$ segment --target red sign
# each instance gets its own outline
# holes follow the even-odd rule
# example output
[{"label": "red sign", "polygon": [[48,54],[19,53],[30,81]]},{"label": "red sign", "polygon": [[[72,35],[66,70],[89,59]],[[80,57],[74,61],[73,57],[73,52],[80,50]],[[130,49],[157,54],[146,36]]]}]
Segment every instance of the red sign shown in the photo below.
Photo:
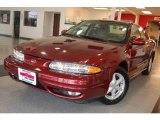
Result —
[{"label": "red sign", "polygon": [[154,17],[155,22],[156,21],[160,21],[160,17]]},{"label": "red sign", "polygon": [[21,75],[30,79],[30,80],[34,81],[34,76],[31,75],[27,73],[20,72],[20,76]]}]

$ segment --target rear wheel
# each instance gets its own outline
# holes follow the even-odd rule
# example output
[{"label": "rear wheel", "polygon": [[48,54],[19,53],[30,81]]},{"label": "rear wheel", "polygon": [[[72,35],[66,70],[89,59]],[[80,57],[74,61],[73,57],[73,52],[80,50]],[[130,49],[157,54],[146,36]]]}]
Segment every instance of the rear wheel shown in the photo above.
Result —
[{"label": "rear wheel", "polygon": [[151,56],[148,62],[148,64],[147,69],[142,72],[142,74],[146,75],[150,75],[149,74],[152,68],[153,58],[152,56]]},{"label": "rear wheel", "polygon": [[126,70],[122,69],[124,68],[119,67],[115,72],[113,75],[112,79],[109,85],[108,91],[107,92],[102,98],[102,102],[108,105],[115,104],[119,102],[123,99],[126,94],[128,90],[129,84],[129,78],[127,73]]}]

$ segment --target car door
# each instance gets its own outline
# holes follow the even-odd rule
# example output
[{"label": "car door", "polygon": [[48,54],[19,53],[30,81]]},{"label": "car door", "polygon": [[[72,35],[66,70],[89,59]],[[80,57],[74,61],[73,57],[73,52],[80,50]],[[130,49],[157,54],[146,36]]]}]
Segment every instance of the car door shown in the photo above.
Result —
[{"label": "car door", "polygon": [[[130,74],[131,76],[135,76],[141,72],[142,72],[142,69],[143,71],[145,65],[146,65],[145,61],[146,57],[146,45],[137,45],[131,44],[130,54]],[[130,39],[132,44],[132,42],[133,40],[138,39],[145,40],[145,38],[142,33],[143,29],[142,28],[138,26],[133,24],[131,28]]]},{"label": "car door", "polygon": [[149,61],[148,60],[148,59],[150,55],[149,54],[151,50],[151,47],[149,46],[150,42],[149,37],[145,35],[145,32],[144,31],[140,26],[139,29],[141,36],[142,39],[145,40],[145,45],[142,46],[145,52],[145,55],[143,57],[143,62]]}]

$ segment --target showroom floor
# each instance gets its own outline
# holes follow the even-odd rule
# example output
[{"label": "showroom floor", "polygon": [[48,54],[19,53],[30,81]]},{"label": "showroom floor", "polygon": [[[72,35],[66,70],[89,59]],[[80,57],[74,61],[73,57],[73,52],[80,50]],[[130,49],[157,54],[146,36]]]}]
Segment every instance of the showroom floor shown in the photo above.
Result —
[{"label": "showroom floor", "polygon": [[[4,70],[3,67],[3,61],[5,57],[6,57],[13,52],[12,51],[13,47],[19,43],[24,42],[29,40],[15,40],[8,37],[0,37],[0,112],[3,113],[43,113],[41,112],[48,113],[102,113],[122,113],[126,112],[133,113],[145,112],[150,113],[155,107],[156,102],[157,102],[160,95],[160,61],[159,63],[160,57],[160,48],[157,49],[156,57],[154,63],[153,68],[151,73],[148,77],[146,76],[140,75],[130,82],[130,87],[128,92],[126,96],[123,101],[115,105],[104,105],[97,100],[98,101],[95,100],[91,102],[83,104],[79,104],[67,101],[68,100],[61,99],[51,95],[43,91],[38,90],[15,81],[10,78]],[[158,102],[157,105],[159,104]]]}]

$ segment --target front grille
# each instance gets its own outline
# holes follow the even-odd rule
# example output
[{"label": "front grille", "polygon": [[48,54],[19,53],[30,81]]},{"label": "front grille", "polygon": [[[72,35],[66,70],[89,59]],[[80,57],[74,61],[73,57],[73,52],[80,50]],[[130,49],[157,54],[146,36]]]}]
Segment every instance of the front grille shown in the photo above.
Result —
[{"label": "front grille", "polygon": [[48,68],[49,60],[43,59],[38,57],[34,57],[29,55],[25,55],[24,63],[28,65],[29,65],[33,66],[36,67],[40,68],[38,67],[43,68],[41,67],[46,68],[44,67]]}]

